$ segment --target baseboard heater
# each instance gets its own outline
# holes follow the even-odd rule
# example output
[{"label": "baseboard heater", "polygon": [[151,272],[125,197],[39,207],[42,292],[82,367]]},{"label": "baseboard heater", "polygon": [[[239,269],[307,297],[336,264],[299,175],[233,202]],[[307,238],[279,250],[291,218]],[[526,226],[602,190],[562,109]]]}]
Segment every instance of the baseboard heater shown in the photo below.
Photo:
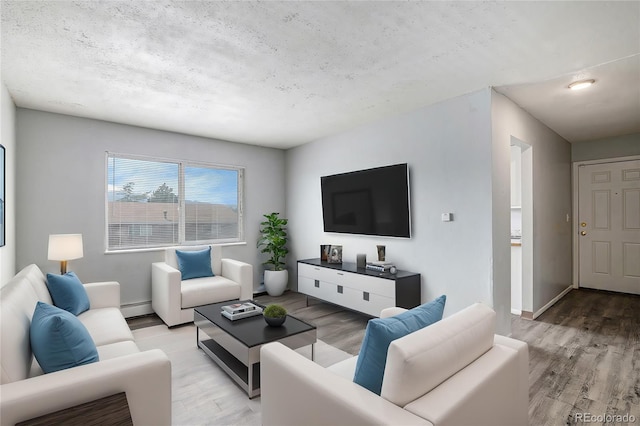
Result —
[{"label": "baseboard heater", "polygon": [[140,302],[122,305],[121,305],[120,309],[122,313],[125,318],[129,318],[139,316],[150,314],[154,312],[151,305],[151,301],[143,301],[145,302]]}]

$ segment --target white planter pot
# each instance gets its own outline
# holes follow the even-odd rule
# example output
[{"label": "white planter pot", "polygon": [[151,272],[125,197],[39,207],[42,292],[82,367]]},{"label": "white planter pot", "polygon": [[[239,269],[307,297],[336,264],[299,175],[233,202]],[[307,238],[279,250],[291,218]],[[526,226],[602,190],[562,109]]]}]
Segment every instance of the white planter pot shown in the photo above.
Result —
[{"label": "white planter pot", "polygon": [[279,296],[283,294],[287,286],[288,282],[288,270],[276,271],[268,270],[264,270],[264,283],[267,293],[271,296]]}]

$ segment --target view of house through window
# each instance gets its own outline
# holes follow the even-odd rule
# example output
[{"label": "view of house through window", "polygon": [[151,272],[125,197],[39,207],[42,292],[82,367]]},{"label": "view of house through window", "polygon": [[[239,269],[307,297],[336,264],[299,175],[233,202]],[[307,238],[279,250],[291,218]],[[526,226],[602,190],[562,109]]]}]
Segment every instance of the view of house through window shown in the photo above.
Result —
[{"label": "view of house through window", "polygon": [[242,237],[242,189],[243,169],[239,168],[130,156],[107,153],[107,238],[109,250],[114,250],[229,241],[240,241]]}]

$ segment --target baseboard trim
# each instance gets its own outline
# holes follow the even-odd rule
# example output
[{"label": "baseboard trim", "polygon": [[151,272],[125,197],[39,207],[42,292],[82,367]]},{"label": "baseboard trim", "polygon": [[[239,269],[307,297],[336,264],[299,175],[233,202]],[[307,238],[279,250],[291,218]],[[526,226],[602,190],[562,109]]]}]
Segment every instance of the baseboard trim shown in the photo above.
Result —
[{"label": "baseboard trim", "polygon": [[130,318],[149,314],[154,313],[150,301],[145,302],[141,302],[123,305],[122,304],[120,308],[121,312],[125,318]]},{"label": "baseboard trim", "polygon": [[522,314],[522,311],[517,309],[513,309],[513,307],[511,310],[511,314],[519,316]]},{"label": "baseboard trim", "polygon": [[532,320],[534,319],[533,314],[533,312],[527,311],[521,311],[521,318],[527,320]]},{"label": "baseboard trim", "polygon": [[549,302],[544,306],[533,314],[533,319],[535,319],[541,315],[547,310],[551,307],[567,294],[569,292],[573,289],[573,285],[570,285],[558,295]]}]

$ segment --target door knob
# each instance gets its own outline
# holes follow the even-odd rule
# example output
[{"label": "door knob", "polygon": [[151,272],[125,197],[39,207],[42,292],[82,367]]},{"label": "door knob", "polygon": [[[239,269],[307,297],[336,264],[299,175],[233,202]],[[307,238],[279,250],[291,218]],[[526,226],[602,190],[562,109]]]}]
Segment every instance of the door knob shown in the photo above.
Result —
[{"label": "door knob", "polygon": [[580,235],[583,236],[587,235],[587,232],[586,231],[582,231],[581,230]]}]

